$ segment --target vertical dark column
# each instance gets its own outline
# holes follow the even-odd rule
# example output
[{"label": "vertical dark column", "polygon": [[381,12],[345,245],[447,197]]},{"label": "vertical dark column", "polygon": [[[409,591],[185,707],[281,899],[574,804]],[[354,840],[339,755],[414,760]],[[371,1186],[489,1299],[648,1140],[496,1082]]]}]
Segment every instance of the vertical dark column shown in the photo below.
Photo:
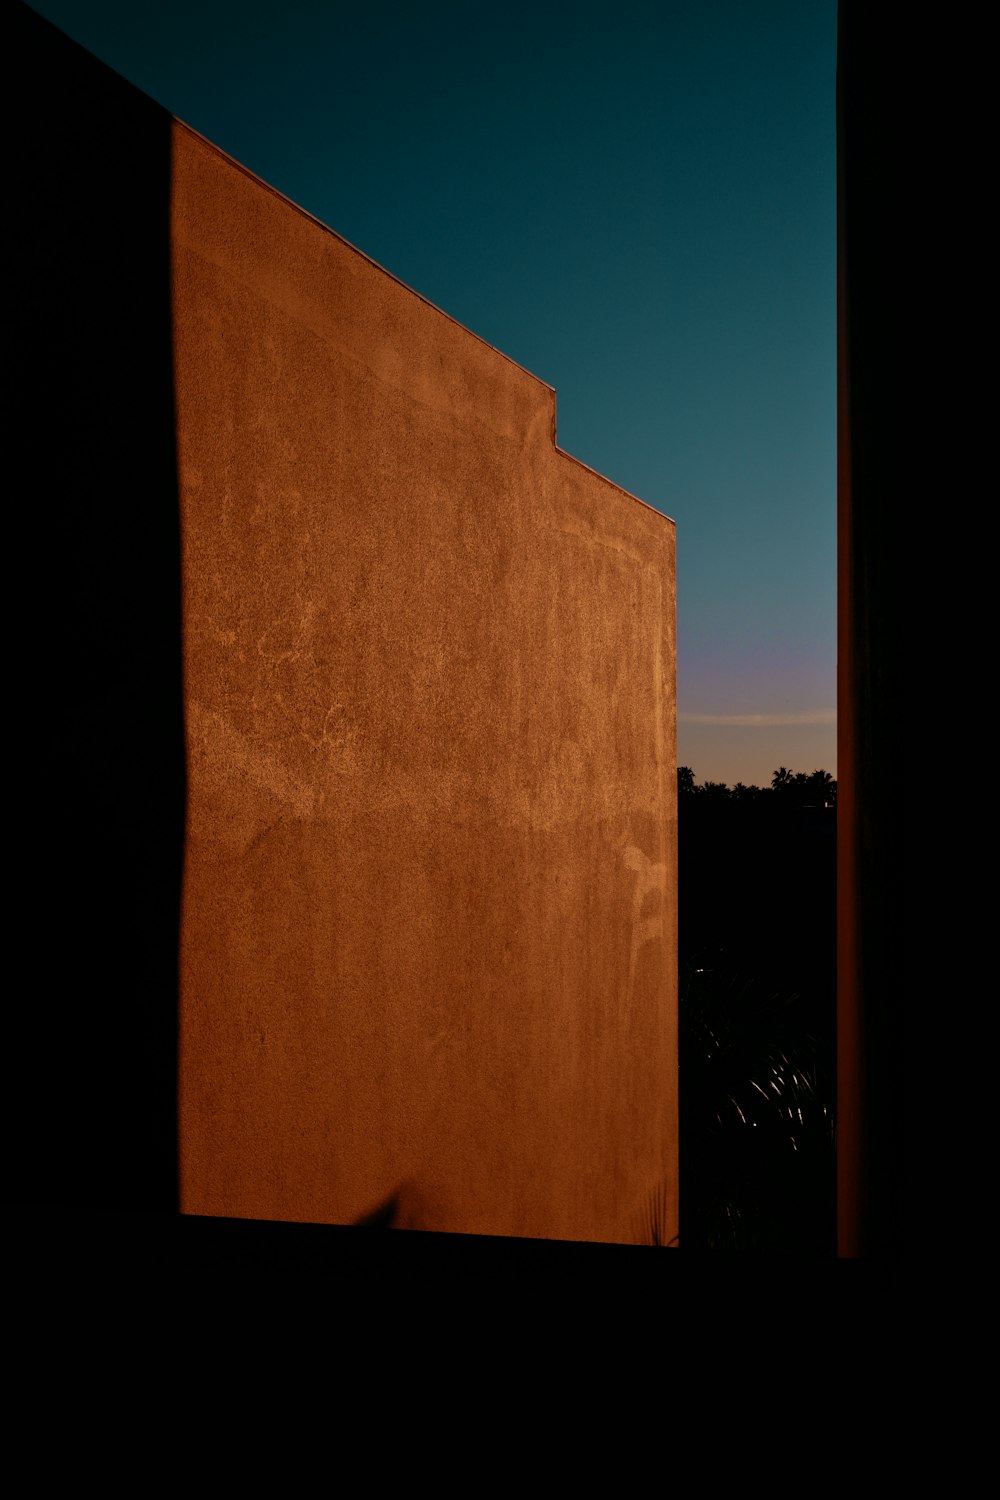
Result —
[{"label": "vertical dark column", "polygon": [[12,789],[25,838],[11,869],[25,907],[13,930],[17,987],[9,1002],[18,1035],[10,1066],[7,1194],[11,1200],[104,1211],[177,1207],[176,1119],[177,957],[185,791],[181,664],[180,561],[172,359],[170,265],[170,116],[24,6],[8,10],[6,56],[19,94],[11,222],[19,247],[11,346],[17,389],[9,506],[23,538],[8,556],[9,582],[19,591],[19,654],[28,664],[14,719],[18,770]]},{"label": "vertical dark column", "polygon": [[894,59],[886,21],[875,8],[840,0],[838,63],[838,405],[839,601],[838,896],[839,900],[838,1091],[838,1242],[841,1256],[879,1256],[901,1250],[902,1102],[903,1051],[901,870],[903,802],[898,781],[902,759],[900,543],[906,524],[892,462],[892,394],[897,386],[892,311],[898,277],[891,250],[898,232],[892,213],[894,179],[891,96]]}]

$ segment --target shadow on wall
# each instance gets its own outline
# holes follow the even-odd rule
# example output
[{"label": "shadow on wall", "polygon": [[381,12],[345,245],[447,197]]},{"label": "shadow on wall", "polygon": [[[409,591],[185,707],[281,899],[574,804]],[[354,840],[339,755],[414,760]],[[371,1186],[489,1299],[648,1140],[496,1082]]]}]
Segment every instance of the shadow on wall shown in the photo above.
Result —
[{"label": "shadow on wall", "polygon": [[114,1209],[174,1209],[178,1201],[176,1085],[178,943],[185,807],[179,516],[174,412],[170,286],[170,117],[93,59],[79,67],[80,48],[20,4],[7,13],[24,99],[15,151],[17,235],[25,256],[16,290],[14,336],[19,404],[12,431],[21,449],[21,513],[29,530],[19,560],[27,573],[24,623],[31,659],[18,715],[29,812],[18,880],[26,891],[28,915],[19,933],[29,986],[15,1017],[23,1032],[13,1052],[10,1198]]},{"label": "shadow on wall", "polygon": [[[403,1181],[394,1192],[357,1220],[352,1227],[369,1230],[403,1229],[408,1230],[431,1230],[441,1217],[440,1205],[431,1203],[418,1185],[410,1181]],[[668,1184],[664,1183],[649,1192],[634,1217],[635,1244],[673,1248],[678,1246],[678,1237],[668,1238],[667,1226],[671,1216]]]},{"label": "shadow on wall", "polygon": [[395,1191],[368,1213],[355,1221],[354,1227],[366,1229],[405,1229],[418,1230],[431,1228],[434,1223],[434,1215],[419,1188],[413,1182],[403,1181]]}]

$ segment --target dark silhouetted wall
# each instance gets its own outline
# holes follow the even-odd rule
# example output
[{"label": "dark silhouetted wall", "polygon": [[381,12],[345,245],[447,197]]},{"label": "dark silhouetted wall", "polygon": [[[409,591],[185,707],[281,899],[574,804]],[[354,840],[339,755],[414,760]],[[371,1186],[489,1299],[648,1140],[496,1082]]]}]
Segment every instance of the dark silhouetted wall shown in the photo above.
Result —
[{"label": "dark silhouetted wall", "polygon": [[20,533],[8,584],[25,603],[16,650],[18,692],[12,797],[26,838],[8,868],[22,915],[15,919],[17,993],[10,1004],[7,1191],[12,1199],[161,1210],[177,1207],[177,949],[184,820],[184,751],[181,670],[181,597],[170,269],[171,117],[20,4],[6,10],[7,56],[19,103],[13,160],[16,258],[7,310],[14,403],[9,425],[10,471]]},{"label": "dark silhouetted wall", "polygon": [[904,599],[902,580],[911,573],[899,542],[911,498],[900,481],[898,430],[891,409],[902,384],[898,333],[911,319],[898,269],[910,257],[896,210],[904,112],[894,97],[900,39],[896,19],[850,0],[840,0],[838,66],[838,658],[838,1237],[841,1256],[879,1257],[901,1253],[903,1246],[903,1134],[907,1113],[903,1096],[905,1018],[913,1007],[903,959],[912,946],[904,925],[904,851],[913,802],[901,791],[901,772],[914,758],[902,738],[911,716],[902,692],[904,650],[912,660],[912,601]]}]

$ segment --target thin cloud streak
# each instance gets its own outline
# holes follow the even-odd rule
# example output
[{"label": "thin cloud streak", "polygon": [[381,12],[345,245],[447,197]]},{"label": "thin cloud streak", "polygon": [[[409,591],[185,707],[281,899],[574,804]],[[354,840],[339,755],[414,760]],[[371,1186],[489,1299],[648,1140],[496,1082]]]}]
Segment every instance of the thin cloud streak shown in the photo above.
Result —
[{"label": "thin cloud streak", "polygon": [[678,713],[678,723],[719,727],[743,727],[762,728],[836,724],[836,710],[824,710],[813,712],[777,714],[737,714],[731,715]]}]

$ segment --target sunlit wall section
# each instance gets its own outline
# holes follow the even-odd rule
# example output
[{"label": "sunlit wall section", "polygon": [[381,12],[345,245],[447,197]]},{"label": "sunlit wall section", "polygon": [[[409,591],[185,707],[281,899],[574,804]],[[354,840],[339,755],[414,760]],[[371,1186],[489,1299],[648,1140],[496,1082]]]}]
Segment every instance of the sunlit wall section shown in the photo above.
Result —
[{"label": "sunlit wall section", "polygon": [[182,933],[181,1083],[182,1207],[192,1213],[348,1223],[365,1220],[464,1233],[667,1243],[677,1232],[674,524],[556,449],[554,391],[461,327],[184,127],[174,126],[172,215],[175,370],[181,500],[188,814]]}]

